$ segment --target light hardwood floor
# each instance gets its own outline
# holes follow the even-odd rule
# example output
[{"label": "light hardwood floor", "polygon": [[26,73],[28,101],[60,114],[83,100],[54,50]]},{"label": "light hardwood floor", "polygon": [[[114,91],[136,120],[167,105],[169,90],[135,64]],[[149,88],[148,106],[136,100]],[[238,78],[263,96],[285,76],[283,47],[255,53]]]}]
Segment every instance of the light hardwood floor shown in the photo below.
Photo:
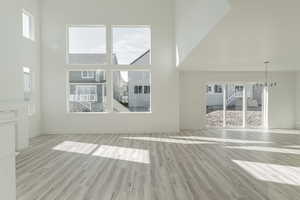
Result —
[{"label": "light hardwood floor", "polygon": [[30,147],[19,154],[16,161],[17,177],[17,200],[110,200],[114,199],[125,200],[257,200],[265,199],[276,200],[300,200],[300,132],[292,131],[275,131],[267,133],[257,131],[217,130],[200,130],[198,131],[182,131],[177,134],[119,135],[50,135],[40,136],[32,139]]}]

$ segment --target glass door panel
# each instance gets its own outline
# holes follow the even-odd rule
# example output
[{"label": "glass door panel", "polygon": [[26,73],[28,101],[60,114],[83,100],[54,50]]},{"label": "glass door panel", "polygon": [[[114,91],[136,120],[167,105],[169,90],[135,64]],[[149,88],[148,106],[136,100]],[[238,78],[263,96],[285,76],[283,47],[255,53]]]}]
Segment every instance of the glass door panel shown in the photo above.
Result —
[{"label": "glass door panel", "polygon": [[225,117],[226,127],[229,128],[242,128],[244,123],[243,122],[244,115],[243,114],[244,108],[243,110],[243,105],[244,99],[243,101],[244,91],[244,86],[241,84],[227,84],[225,87],[225,102],[226,106]]},{"label": "glass door panel", "polygon": [[207,87],[207,92],[206,96],[207,100],[206,109],[206,123],[207,127],[214,128],[223,128],[224,119],[224,106],[223,102],[224,92],[223,85],[217,84],[208,84]]},{"label": "glass door panel", "polygon": [[263,98],[264,89],[263,85],[253,84],[247,84],[246,87],[246,98],[247,102],[246,111],[246,127],[249,128],[263,128],[263,101],[264,103]]}]

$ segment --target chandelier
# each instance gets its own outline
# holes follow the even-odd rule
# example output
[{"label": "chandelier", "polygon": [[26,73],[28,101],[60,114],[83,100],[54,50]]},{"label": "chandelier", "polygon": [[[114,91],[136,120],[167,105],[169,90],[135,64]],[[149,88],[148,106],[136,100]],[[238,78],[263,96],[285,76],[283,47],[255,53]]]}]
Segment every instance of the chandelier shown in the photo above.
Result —
[{"label": "chandelier", "polygon": [[275,81],[270,81],[269,78],[269,64],[272,62],[268,61],[266,61],[264,62],[265,68],[265,81],[262,85],[262,83],[255,84],[258,86],[264,87],[263,86],[267,88],[272,88],[277,86],[279,84]]}]

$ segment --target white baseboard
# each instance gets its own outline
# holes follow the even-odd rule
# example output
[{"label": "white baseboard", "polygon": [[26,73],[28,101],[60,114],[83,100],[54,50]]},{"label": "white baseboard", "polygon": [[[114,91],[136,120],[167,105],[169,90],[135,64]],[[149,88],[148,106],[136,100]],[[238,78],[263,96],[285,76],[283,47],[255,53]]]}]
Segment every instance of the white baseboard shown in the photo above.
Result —
[{"label": "white baseboard", "polygon": [[163,131],[131,131],[127,130],[119,132],[115,132],[94,130],[83,130],[85,131],[77,130],[46,130],[48,131],[43,131],[42,135],[49,134],[49,135],[64,134],[140,134],[138,135],[147,134],[174,134],[179,133],[179,129],[178,131],[169,130]]}]

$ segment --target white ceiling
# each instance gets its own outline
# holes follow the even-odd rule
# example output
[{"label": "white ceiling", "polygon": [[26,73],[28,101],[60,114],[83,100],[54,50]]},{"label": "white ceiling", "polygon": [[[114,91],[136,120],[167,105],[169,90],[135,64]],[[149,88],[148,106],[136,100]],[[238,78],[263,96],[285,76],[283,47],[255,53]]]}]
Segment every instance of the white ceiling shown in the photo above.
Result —
[{"label": "white ceiling", "polygon": [[256,71],[263,70],[263,62],[266,60],[272,60],[272,70],[300,70],[300,64],[299,60],[300,56],[300,0],[229,0],[231,5],[231,9],[225,17],[219,22],[187,57],[180,66],[181,70],[206,70],[217,71]]}]

